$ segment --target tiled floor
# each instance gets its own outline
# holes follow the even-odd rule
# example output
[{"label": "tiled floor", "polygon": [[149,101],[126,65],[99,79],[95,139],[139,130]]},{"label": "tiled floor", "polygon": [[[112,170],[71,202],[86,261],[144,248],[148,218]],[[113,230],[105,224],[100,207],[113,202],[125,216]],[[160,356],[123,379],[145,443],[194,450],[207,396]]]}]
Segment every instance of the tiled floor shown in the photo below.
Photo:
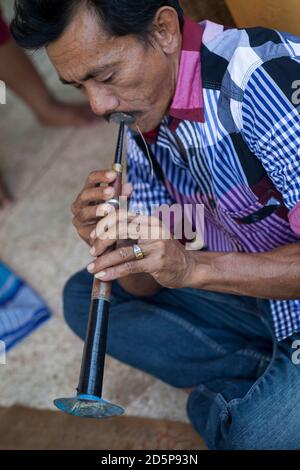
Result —
[{"label": "tiled floor", "polygon": [[[7,105],[0,107],[0,169],[16,199],[14,207],[8,212],[0,214],[0,258],[29,282],[46,299],[54,314],[49,323],[32,335],[8,355],[8,364],[0,369],[0,407],[17,403],[42,408],[52,408],[53,397],[72,394],[77,384],[83,344],[69,331],[62,318],[61,292],[65,281],[72,273],[86,265],[89,260],[88,249],[77,237],[72,226],[69,207],[89,171],[93,169],[111,167],[112,149],[116,136],[116,129],[106,125],[88,130],[52,130],[41,128],[35,121],[29,110],[9,93]],[[186,420],[185,407],[186,395],[167,386],[146,375],[108,357],[105,380],[105,396],[125,406],[129,414],[182,420]],[[38,54],[35,58],[48,83],[60,95],[70,100],[73,95],[60,86],[50,65],[43,54]]]}]

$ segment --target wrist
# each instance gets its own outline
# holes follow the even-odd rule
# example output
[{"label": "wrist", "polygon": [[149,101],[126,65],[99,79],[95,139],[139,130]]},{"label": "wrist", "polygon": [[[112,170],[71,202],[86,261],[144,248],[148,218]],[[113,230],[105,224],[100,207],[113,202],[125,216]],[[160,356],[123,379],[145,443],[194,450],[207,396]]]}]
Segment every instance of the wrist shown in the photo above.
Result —
[{"label": "wrist", "polygon": [[217,285],[219,276],[217,267],[216,262],[217,256],[221,254],[202,252],[190,252],[190,267],[188,275],[186,281],[186,287],[191,288],[208,290],[213,289]]}]

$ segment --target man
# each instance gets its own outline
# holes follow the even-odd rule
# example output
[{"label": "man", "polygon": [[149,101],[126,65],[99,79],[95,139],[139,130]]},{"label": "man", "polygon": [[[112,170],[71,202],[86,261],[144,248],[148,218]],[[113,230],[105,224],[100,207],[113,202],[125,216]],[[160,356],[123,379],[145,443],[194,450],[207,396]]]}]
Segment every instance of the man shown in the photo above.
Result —
[{"label": "man", "polygon": [[[94,261],[87,269],[104,281],[114,280],[107,353],[120,360],[145,371],[174,386],[188,391],[187,413],[191,421],[211,449],[300,449],[300,368],[292,358],[300,327],[300,178],[299,155],[300,122],[296,81],[300,79],[300,38],[266,29],[230,30],[210,22],[197,24],[184,17],[177,0],[128,1],[124,0],[56,1],[52,2],[19,0],[12,31],[19,44],[28,48],[45,47],[62,81],[83,90],[96,114],[107,116],[117,111],[133,114],[147,141],[153,170],[135,126],[128,130],[128,185],[124,186],[123,195],[130,196],[130,211],[140,204],[147,208],[148,215],[129,216],[143,233],[150,223],[157,223],[151,215],[152,205],[180,203],[205,204],[205,250],[189,251],[176,239],[139,239],[138,244],[144,258],[137,260],[130,240],[109,254],[102,254],[118,240],[116,236],[105,237],[106,229],[111,236],[119,224],[128,239],[134,238],[123,217],[115,221],[105,204],[115,193],[99,183],[112,183],[116,175],[110,172],[93,172],[73,206],[74,223],[81,237],[90,245]],[[64,295],[66,321],[82,339],[85,334],[92,277],[85,269],[68,281]]]}]

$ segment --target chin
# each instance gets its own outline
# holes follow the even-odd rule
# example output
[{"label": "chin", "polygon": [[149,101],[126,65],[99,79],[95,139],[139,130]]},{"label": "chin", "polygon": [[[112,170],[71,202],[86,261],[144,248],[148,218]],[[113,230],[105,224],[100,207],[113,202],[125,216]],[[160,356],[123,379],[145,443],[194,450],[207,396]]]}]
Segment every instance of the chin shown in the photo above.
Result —
[{"label": "chin", "polygon": [[142,133],[147,133],[152,131],[158,127],[159,125],[160,127],[161,121],[163,119],[158,120],[152,119],[151,120],[147,119],[137,119],[136,123],[133,127],[136,131],[136,127],[137,125],[140,129]]}]

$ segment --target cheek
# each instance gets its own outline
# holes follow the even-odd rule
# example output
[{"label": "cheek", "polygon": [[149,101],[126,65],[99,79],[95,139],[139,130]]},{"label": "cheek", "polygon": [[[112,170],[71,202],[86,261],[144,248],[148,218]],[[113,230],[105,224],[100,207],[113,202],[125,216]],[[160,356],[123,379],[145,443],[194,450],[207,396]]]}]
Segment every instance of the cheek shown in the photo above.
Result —
[{"label": "cheek", "polygon": [[172,89],[172,83],[168,75],[167,70],[160,70],[160,73],[155,74],[152,79],[150,86],[151,94],[150,98],[153,104],[155,103],[158,104],[160,103],[165,106],[169,101],[171,97]]},{"label": "cheek", "polygon": [[139,79],[136,82],[134,88],[134,96],[138,99],[142,100],[149,106],[157,104],[159,100],[160,101],[165,99],[166,95],[168,95],[167,90],[169,89],[169,85],[168,76],[164,68],[161,69],[157,66],[154,68],[149,67],[148,73],[140,73]]},{"label": "cheek", "polygon": [[121,83],[116,86],[115,91],[116,96],[119,96],[120,102],[127,103],[136,103],[136,105],[147,105],[151,104],[151,98],[153,94],[152,88],[145,79],[137,78],[139,79],[131,79],[127,81],[129,82],[123,84]]},{"label": "cheek", "polygon": [[[171,90],[171,84],[169,76],[169,69],[167,61],[161,55],[156,53],[155,56],[150,59],[144,56],[135,60],[131,59],[115,87],[111,87],[122,103],[134,103],[144,108],[146,107],[157,106],[160,102],[164,104],[169,100],[169,90]],[[142,62],[143,66],[139,66]]]}]

